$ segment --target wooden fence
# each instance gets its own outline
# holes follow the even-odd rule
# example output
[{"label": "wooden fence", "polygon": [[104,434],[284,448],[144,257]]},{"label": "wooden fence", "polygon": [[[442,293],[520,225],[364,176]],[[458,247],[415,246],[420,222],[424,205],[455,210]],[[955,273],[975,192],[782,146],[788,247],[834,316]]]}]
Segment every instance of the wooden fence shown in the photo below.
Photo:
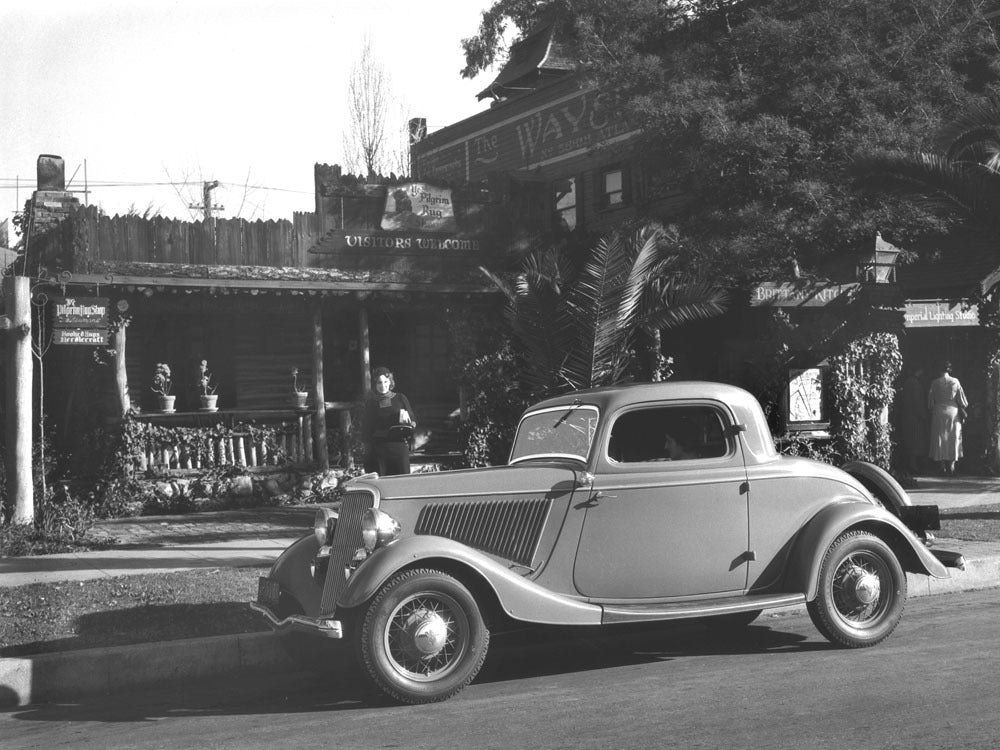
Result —
[{"label": "wooden fence", "polygon": [[133,215],[111,217],[102,214],[93,206],[79,208],[73,215],[78,241],[73,265],[76,272],[89,273],[93,264],[100,262],[141,262],[206,265],[305,267],[304,255],[318,232],[315,213],[295,213],[292,220],[247,221],[242,219],[218,219],[191,222],[157,216],[149,219]]}]

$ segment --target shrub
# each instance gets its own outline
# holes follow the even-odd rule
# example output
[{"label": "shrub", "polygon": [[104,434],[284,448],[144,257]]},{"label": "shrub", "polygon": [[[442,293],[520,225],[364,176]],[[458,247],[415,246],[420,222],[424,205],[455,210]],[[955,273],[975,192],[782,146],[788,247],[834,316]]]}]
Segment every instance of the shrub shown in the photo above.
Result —
[{"label": "shrub", "polygon": [[468,418],[461,423],[459,430],[465,446],[465,459],[470,467],[505,464],[509,455],[514,433],[520,415],[529,403],[530,397],[520,383],[521,366],[507,341],[499,350],[473,360],[462,370],[461,383],[468,397]]}]

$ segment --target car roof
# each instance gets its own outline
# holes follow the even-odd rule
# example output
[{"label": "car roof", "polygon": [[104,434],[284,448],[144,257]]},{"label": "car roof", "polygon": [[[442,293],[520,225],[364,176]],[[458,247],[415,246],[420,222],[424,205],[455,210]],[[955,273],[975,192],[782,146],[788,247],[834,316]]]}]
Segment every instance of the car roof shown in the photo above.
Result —
[{"label": "car roof", "polygon": [[693,381],[670,381],[654,383],[629,383],[570,392],[544,400],[534,405],[529,411],[544,408],[563,406],[583,403],[596,405],[603,410],[614,409],[633,403],[664,400],[713,399],[735,406],[747,407],[750,403],[759,408],[758,403],[754,396],[745,390],[736,386],[717,382]]}]

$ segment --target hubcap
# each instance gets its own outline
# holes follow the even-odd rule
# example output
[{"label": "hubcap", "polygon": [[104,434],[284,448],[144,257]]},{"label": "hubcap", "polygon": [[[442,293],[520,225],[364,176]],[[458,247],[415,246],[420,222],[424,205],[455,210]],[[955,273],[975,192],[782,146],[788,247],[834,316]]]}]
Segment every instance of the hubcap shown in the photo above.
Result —
[{"label": "hubcap", "polygon": [[848,557],[840,564],[833,582],[833,596],[837,611],[843,618],[855,626],[866,627],[872,625],[886,610],[888,597],[883,597],[882,586],[882,579],[889,574],[883,562],[877,557],[869,554],[859,553]]},{"label": "hubcap", "polygon": [[384,635],[385,652],[393,669],[402,676],[415,681],[429,681],[439,679],[453,670],[465,654],[469,636],[469,623],[463,609],[454,599],[440,592],[426,592],[406,598],[393,611],[389,617]]}]

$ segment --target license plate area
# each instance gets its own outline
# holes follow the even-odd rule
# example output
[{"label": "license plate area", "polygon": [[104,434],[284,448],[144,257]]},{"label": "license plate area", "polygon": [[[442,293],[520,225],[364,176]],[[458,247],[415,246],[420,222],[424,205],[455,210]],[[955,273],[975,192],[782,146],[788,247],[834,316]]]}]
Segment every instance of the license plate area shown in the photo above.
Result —
[{"label": "license plate area", "polygon": [[268,608],[273,612],[277,613],[280,596],[280,586],[278,582],[272,579],[265,577],[258,578],[258,588],[257,603]]}]

